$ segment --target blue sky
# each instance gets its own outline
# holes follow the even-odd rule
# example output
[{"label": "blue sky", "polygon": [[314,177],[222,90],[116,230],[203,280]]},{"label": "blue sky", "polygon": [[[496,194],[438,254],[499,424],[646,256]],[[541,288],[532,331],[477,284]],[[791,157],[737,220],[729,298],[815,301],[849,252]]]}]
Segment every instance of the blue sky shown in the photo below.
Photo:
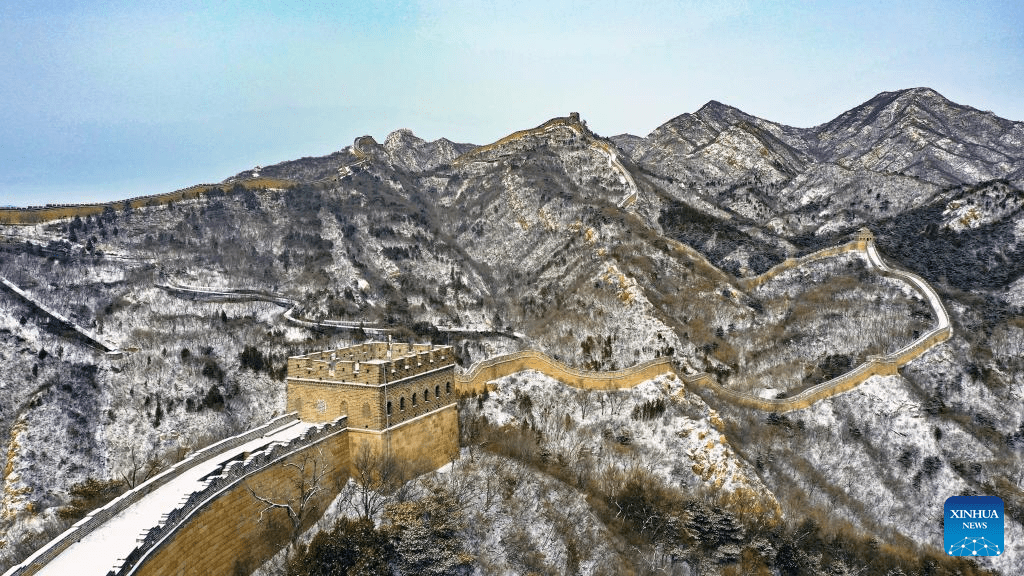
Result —
[{"label": "blue sky", "polygon": [[403,126],[428,139],[442,137],[481,144],[575,110],[603,136],[626,132],[645,135],[664,121],[715,99],[765,118],[796,126],[819,125],[882,91],[918,86],[933,87],[951,100],[1024,121],[1024,2],[882,2],[712,1],[674,2],[436,2],[364,0],[360,2],[27,2],[7,0],[0,12],[0,206],[104,200],[168,191],[196,183],[218,181],[251,166],[336,151],[366,133],[379,139]]}]

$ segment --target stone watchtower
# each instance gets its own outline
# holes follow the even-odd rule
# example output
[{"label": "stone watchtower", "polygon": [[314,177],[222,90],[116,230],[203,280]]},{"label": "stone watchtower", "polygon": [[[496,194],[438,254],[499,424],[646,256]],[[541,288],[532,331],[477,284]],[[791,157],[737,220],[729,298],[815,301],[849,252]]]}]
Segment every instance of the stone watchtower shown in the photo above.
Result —
[{"label": "stone watchtower", "polygon": [[855,235],[855,240],[858,249],[863,251],[867,249],[868,244],[874,241],[874,234],[867,228],[862,226]]},{"label": "stone watchtower", "polygon": [[286,383],[288,411],[295,411],[303,421],[324,422],[347,414],[351,453],[353,457],[365,442],[373,451],[382,450],[425,470],[443,465],[458,456],[458,422],[454,378],[454,357],[451,347],[399,343],[369,342],[350,347],[289,358]]}]

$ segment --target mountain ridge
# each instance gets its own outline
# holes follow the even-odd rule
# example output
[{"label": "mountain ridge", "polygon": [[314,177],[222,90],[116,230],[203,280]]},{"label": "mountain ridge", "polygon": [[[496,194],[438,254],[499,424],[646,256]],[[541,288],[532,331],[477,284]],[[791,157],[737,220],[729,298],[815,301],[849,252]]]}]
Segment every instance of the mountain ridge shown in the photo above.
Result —
[{"label": "mountain ridge", "polygon": [[[674,423],[665,444],[648,443],[667,428],[656,414],[657,386],[648,386],[602,424],[552,397],[541,411],[519,395],[499,394],[522,417],[507,429],[546,449],[545,463],[601,461],[601,454],[625,455],[654,468],[660,482],[691,493],[733,498],[705,456],[713,450],[755,480],[757,496],[778,501],[792,521],[843,525],[904,550],[938,550],[932,518],[947,495],[971,491],[1001,495],[1007,503],[1008,541],[1023,541],[1024,499],[1018,491],[1024,420],[1019,398],[1024,386],[1024,207],[1015,124],[955,105],[924,89],[882,94],[822,126],[804,130],[764,121],[715,101],[671,120],[647,136],[598,136],[576,115],[558,117],[482,146],[421,139],[409,130],[394,130],[380,142],[366,135],[327,157],[294,159],[255,171],[288,184],[264,188],[227,185],[160,206],[135,205],[23,227],[0,226],[0,274],[72,322],[136,352],[121,360],[97,360],[91,350],[63,336],[19,301],[0,292],[0,355],[10,368],[0,375],[0,438],[9,442],[0,531],[9,542],[30,542],[35,526],[60,527],[56,511],[71,505],[70,487],[89,478],[115,479],[133,465],[132,455],[164,457],[256,425],[284,406],[278,368],[287,357],[354,341],[360,324],[389,329],[396,338],[451,343],[463,365],[530,347],[574,369],[609,371],[659,358],[732,392],[772,400],[818,384],[927,335],[935,312],[904,280],[872,273],[871,263],[857,252],[782,263],[846,241],[862,227],[871,229],[886,260],[927,280],[946,304],[954,335],[893,374],[875,375],[853,390],[786,414],[769,416],[721,401],[698,386],[665,400]],[[286,321],[280,306],[265,301],[200,301],[158,287],[167,283],[278,294],[309,326]],[[562,451],[553,430],[559,425],[594,442],[586,459]],[[777,567],[783,553],[763,546],[756,553]],[[1017,574],[1021,563],[1008,557],[997,567]],[[676,430],[695,434],[679,453]],[[497,414],[493,399],[479,401],[481,413]],[[251,169],[224,184],[253,182]],[[703,559],[696,547],[679,557]]]}]

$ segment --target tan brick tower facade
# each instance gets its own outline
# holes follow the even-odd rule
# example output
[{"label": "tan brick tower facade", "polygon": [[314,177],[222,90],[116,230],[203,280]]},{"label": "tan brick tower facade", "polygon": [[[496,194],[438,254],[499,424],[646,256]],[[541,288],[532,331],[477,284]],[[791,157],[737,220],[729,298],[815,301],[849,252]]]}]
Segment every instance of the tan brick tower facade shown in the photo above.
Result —
[{"label": "tan brick tower facade", "polygon": [[364,443],[374,450],[382,450],[424,469],[445,464],[458,455],[458,423],[452,347],[399,343],[370,342],[350,347],[288,358],[287,384],[288,410],[297,412],[302,420],[318,422],[330,421],[347,414],[352,454]]}]

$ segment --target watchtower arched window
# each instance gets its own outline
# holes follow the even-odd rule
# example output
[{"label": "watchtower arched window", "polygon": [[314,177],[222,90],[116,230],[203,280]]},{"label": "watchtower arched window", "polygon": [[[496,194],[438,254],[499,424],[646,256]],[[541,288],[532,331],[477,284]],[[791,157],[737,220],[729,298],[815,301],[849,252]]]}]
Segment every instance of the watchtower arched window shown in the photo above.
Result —
[{"label": "watchtower arched window", "polygon": [[417,396],[414,392],[411,398],[412,406],[416,406],[417,404]]},{"label": "watchtower arched window", "polygon": [[400,399],[400,410],[404,411],[405,409],[405,399],[406,398],[402,397]]},{"label": "watchtower arched window", "polygon": [[435,397],[440,397],[440,387],[441,386],[437,385],[435,387]]},{"label": "watchtower arched window", "polygon": [[387,414],[390,415],[392,414],[392,402],[390,401],[388,401],[386,411],[387,409]]},{"label": "watchtower arched window", "polygon": [[425,389],[423,394],[424,400],[424,402],[429,402],[430,399],[429,394],[429,389]]},{"label": "watchtower arched window", "polygon": [[451,384],[450,382],[446,382],[446,394],[451,394]]}]

